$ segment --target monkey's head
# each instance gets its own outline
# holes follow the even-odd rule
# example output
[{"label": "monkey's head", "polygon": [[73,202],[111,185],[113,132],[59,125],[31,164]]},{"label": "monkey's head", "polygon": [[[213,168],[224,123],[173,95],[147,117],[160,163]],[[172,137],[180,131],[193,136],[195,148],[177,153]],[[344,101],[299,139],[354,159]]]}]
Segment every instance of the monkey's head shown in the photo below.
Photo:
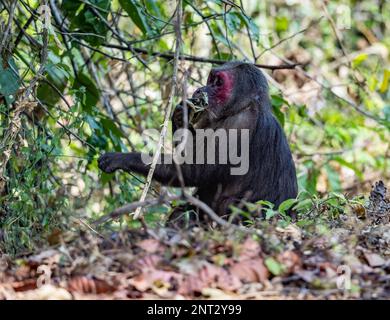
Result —
[{"label": "monkey's head", "polygon": [[212,69],[207,80],[207,85],[196,90],[192,98],[196,98],[204,92],[208,95],[208,111],[217,117],[233,114],[240,112],[243,108],[247,107],[250,102],[254,102],[262,108],[269,109],[268,87],[266,79],[261,71],[257,67],[252,64],[241,62],[229,62],[217,68]]}]

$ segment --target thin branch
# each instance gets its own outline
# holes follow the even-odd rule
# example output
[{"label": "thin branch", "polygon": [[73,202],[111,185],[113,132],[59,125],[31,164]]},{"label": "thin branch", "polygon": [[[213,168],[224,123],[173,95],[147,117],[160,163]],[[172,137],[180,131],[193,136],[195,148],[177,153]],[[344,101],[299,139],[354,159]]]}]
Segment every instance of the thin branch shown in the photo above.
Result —
[{"label": "thin branch", "polygon": [[[168,125],[172,111],[173,101],[176,90],[177,84],[177,77],[179,60],[181,48],[181,28],[180,28],[182,16],[182,1],[178,0],[176,10],[176,47],[174,57],[174,64],[171,89],[168,100],[167,104],[165,117],[159,140],[158,146],[153,158],[149,172],[147,176],[146,182],[141,196],[140,201],[144,201],[146,198],[158,160],[160,158],[161,150],[167,131]],[[141,211],[142,207],[138,207],[134,214],[134,218],[137,219],[141,217]]]},{"label": "thin branch", "polygon": [[270,47],[266,49],[262,52],[256,57],[256,61],[258,59],[264,54],[268,51],[269,51],[275,48],[284,42],[289,40],[295,37],[300,34],[304,33],[314,26],[318,24],[323,18],[323,16],[321,16],[321,17],[309,23],[309,25],[305,28],[294,33],[287,37],[282,39]]},{"label": "thin branch", "polygon": [[241,232],[248,234],[262,235],[261,230],[255,229],[251,229],[244,226],[234,224],[222,218],[215,213],[207,204],[195,197],[183,191],[183,194],[179,196],[178,195],[161,197],[159,198],[148,199],[127,204],[123,206],[116,209],[110,213],[101,217],[93,222],[92,225],[97,226],[111,220],[117,219],[122,216],[130,214],[134,210],[139,207],[144,207],[157,205],[165,203],[172,201],[183,199],[183,198],[193,205],[201,210],[211,218],[215,222],[222,227],[236,231]]},{"label": "thin branch", "polygon": [[8,12],[8,20],[7,25],[5,30],[1,36],[0,41],[0,53],[3,53],[4,49],[8,49],[8,51],[11,51],[7,47],[11,41],[11,36],[10,38],[11,33],[12,23],[14,15],[16,4],[17,2],[10,1],[10,5],[9,9],[3,0],[1,1]]},{"label": "thin branch", "polygon": [[152,206],[162,204],[171,201],[178,200],[182,197],[178,196],[172,196],[168,197],[164,197],[147,199],[142,201],[138,201],[128,204],[125,205],[116,209],[107,215],[105,215],[100,218],[92,223],[95,226],[102,224],[110,220],[113,220],[118,218],[124,215],[127,215],[138,208],[139,207],[143,206],[141,207]]},{"label": "thin branch", "polygon": [[[183,60],[196,62],[209,63],[220,65],[230,61],[218,59],[214,59],[199,57],[191,55],[179,55],[179,60]],[[171,52],[157,52],[149,51],[145,49],[132,47],[133,51],[147,55],[154,56],[170,60],[174,59],[175,54]],[[272,70],[283,69],[293,69],[303,64],[299,63],[290,63],[288,64],[276,65],[254,64],[255,66],[259,68]],[[118,50],[132,51],[125,47],[120,45],[112,44],[104,44],[102,45],[109,48],[120,49]]]},{"label": "thin branch", "polygon": [[250,229],[246,227],[240,225],[236,225],[229,222],[218,216],[208,205],[197,198],[193,196],[186,193],[184,193],[184,197],[191,203],[195,206],[200,209],[204,212],[214,221],[219,225],[228,229],[233,229],[233,230],[251,234],[261,235],[262,233],[260,230],[256,229]]},{"label": "thin branch", "polygon": [[[296,70],[310,80],[315,82],[323,89],[328,91],[335,97],[340,100],[345,102],[359,113],[373,120],[378,123],[382,124],[386,123],[386,120],[382,118],[376,116],[364,110],[358,105],[351,101],[339,95],[333,90],[334,86],[330,86],[318,80],[300,67],[301,66],[296,66]],[[281,57],[271,50],[272,54],[280,59],[286,63],[290,63],[292,62],[288,59]]]}]

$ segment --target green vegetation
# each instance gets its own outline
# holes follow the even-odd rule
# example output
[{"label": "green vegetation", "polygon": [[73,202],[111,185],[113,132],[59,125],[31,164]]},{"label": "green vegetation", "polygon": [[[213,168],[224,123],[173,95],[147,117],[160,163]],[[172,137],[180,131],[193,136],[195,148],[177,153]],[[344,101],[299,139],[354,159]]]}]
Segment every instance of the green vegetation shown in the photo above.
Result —
[{"label": "green vegetation", "polygon": [[[266,220],[278,215],[281,224],[291,222],[285,211],[293,206],[297,209],[300,227],[313,223],[312,215],[321,216],[326,223],[354,206],[365,204],[365,195],[375,180],[390,181],[390,92],[389,87],[390,3],[384,0],[364,1],[302,1],[235,1],[211,0],[179,1],[181,11],[175,1],[137,0],[78,0],[46,1],[24,0],[16,1],[0,0],[0,252],[12,254],[29,251],[52,242],[53,236],[62,230],[78,229],[81,221],[93,220],[127,203],[139,200],[146,179],[119,172],[111,175],[103,174],[98,170],[96,159],[105,151],[143,150],[144,146],[141,135],[145,129],[161,128],[171,89],[176,43],[183,58],[178,61],[177,87],[174,102],[180,102],[184,91],[191,93],[204,82],[214,60],[245,60],[271,66],[301,63],[296,68],[275,70],[263,69],[268,75],[274,114],[283,126],[290,143],[297,167],[300,191],[297,201],[284,203],[278,210],[265,203],[248,205],[248,211],[259,205],[267,207]],[[169,209],[166,204],[147,208],[145,215],[146,224],[152,225],[162,220]],[[284,271],[271,257],[266,263],[272,273],[276,275]],[[125,217],[120,223],[139,228],[140,224]],[[155,184],[148,196],[163,192],[162,188]],[[236,209],[251,222],[244,209]]]}]

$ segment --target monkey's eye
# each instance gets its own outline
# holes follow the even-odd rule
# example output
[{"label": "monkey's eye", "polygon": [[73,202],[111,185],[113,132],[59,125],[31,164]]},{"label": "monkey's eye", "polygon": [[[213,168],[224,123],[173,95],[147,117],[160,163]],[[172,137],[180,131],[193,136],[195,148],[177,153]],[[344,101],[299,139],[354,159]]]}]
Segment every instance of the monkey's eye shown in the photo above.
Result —
[{"label": "monkey's eye", "polygon": [[222,86],[223,84],[223,79],[220,77],[216,77],[214,83],[216,86]]}]

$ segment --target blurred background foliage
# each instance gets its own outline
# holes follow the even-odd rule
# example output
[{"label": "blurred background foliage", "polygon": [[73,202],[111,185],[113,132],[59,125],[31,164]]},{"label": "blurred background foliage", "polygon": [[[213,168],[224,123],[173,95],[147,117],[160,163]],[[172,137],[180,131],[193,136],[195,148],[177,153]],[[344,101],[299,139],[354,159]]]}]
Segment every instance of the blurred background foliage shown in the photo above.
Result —
[{"label": "blurred background foliage", "polygon": [[[166,102],[172,85],[173,63],[177,1],[137,0],[53,0],[45,1],[23,0],[0,0],[0,240],[0,251],[13,252],[30,249],[35,245],[50,242],[64,229],[76,228],[86,219],[98,217],[123,204],[138,200],[142,191],[144,178],[121,173],[106,175],[99,172],[96,161],[98,155],[106,151],[144,150],[141,134],[145,129],[160,128],[164,118]],[[390,2],[383,0],[345,1],[295,0],[260,1],[241,0],[182,0],[181,53],[186,56],[179,63],[177,103],[184,93],[190,94],[205,81],[213,60],[243,60],[268,65],[302,63],[294,69],[264,70],[269,81],[274,114],[283,126],[290,143],[296,164],[300,190],[300,208],[306,208],[304,204],[333,194],[359,196],[377,179],[388,181],[390,174],[390,109],[389,94]],[[169,208],[165,206],[152,207],[145,216],[147,222],[160,221]],[[161,186],[154,185],[150,197],[162,192]]]}]

